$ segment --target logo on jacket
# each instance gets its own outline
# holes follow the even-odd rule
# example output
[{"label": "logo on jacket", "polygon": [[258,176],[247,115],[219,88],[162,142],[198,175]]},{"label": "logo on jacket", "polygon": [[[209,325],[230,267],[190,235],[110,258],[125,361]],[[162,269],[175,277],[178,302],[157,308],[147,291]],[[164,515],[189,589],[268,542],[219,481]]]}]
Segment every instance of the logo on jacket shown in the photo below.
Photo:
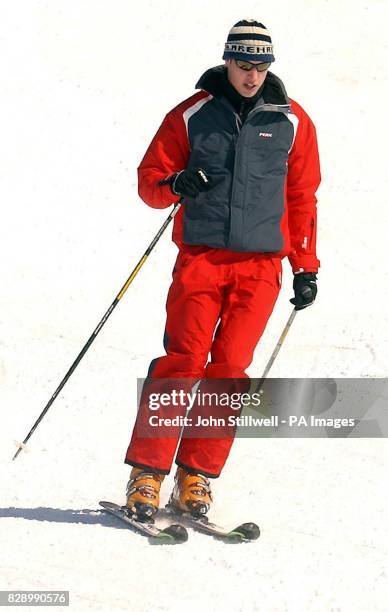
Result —
[{"label": "logo on jacket", "polygon": [[266,138],[270,138],[272,137],[272,133],[264,132],[260,132],[259,135],[259,137]]}]

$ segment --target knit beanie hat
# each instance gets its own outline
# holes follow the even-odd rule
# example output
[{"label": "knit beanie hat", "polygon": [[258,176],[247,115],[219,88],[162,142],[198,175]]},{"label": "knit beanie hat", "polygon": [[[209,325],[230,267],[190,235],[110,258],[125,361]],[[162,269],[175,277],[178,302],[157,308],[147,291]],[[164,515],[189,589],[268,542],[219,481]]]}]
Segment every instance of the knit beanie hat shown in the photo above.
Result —
[{"label": "knit beanie hat", "polygon": [[267,29],[263,24],[252,19],[248,19],[237,22],[232,28],[229,33],[225,47],[223,59],[235,59],[246,60],[256,62],[274,62],[272,41]]}]

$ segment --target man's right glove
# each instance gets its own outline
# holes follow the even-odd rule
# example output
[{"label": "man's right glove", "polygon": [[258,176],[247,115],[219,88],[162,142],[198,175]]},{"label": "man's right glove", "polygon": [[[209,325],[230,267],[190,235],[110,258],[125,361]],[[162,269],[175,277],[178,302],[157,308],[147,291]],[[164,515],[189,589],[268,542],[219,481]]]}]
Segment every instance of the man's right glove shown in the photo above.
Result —
[{"label": "man's right glove", "polygon": [[293,286],[295,297],[289,300],[295,306],[295,310],[301,310],[311,305],[315,300],[317,293],[317,277],[315,273],[309,273],[299,273],[294,275]]},{"label": "man's right glove", "polygon": [[212,188],[212,181],[211,177],[207,176],[204,170],[198,168],[196,169],[186,169],[170,177],[169,181],[171,190],[175,195],[186,196],[194,198],[200,193],[208,190]]}]

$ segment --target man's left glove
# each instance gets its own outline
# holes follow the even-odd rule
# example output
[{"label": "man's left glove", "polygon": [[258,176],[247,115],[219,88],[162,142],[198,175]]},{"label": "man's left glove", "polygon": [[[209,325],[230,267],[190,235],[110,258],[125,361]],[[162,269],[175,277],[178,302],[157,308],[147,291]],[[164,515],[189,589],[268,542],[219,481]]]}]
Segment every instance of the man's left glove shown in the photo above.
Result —
[{"label": "man's left glove", "polygon": [[294,275],[293,288],[295,297],[289,300],[295,306],[295,310],[301,310],[313,304],[317,294],[317,277],[315,273],[309,273],[299,273]]}]

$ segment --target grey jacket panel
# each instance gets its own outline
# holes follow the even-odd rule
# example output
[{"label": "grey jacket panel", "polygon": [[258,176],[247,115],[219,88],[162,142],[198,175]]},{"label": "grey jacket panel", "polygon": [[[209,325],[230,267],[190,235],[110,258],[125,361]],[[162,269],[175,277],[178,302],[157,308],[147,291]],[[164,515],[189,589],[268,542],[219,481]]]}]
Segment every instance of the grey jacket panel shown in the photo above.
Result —
[{"label": "grey jacket panel", "polygon": [[294,136],[294,126],[287,116],[290,111],[289,103],[280,80],[271,74],[270,84],[274,84],[285,94],[277,97],[283,104],[274,104],[266,100],[266,90],[242,126],[238,116],[225,98],[212,98],[188,119],[188,132],[191,149],[188,167],[196,168],[201,167],[212,177],[215,185],[209,192],[202,193],[195,199],[185,198],[183,237],[186,244],[225,248],[237,251],[262,252],[276,252],[282,250],[283,242],[280,226],[285,204],[284,197],[288,155]]}]

